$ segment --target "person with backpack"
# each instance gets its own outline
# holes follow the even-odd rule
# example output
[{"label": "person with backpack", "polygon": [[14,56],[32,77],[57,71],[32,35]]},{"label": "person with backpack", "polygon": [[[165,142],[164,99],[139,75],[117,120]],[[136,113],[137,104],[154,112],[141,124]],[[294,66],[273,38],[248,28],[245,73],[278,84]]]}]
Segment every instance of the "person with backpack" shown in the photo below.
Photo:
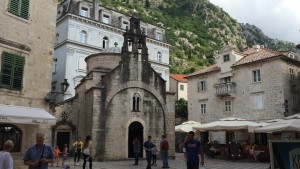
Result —
[{"label": "person with backpack", "polygon": [[169,168],[168,159],[168,155],[169,143],[167,139],[166,140],[166,135],[162,135],[162,140],[160,146],[162,159],[163,163],[163,167],[161,168]]}]

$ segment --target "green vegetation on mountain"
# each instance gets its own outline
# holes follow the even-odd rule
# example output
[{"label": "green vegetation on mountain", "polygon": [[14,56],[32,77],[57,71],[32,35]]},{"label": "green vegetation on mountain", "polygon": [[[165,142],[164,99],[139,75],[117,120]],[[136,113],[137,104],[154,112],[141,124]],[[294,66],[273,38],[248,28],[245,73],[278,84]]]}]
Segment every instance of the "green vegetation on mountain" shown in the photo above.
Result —
[{"label": "green vegetation on mountain", "polygon": [[226,44],[241,50],[246,47],[255,44],[265,45],[269,48],[276,50],[288,50],[296,46],[291,43],[271,39],[263,34],[261,30],[252,25],[239,23],[228,15],[224,10],[210,3],[209,0],[100,0],[100,4],[106,7],[125,14],[130,15],[134,9],[138,12],[139,16],[143,22],[147,22],[151,24],[165,28],[167,41],[172,47],[170,51],[170,73],[182,73],[186,74],[210,65],[214,63],[213,54]]}]

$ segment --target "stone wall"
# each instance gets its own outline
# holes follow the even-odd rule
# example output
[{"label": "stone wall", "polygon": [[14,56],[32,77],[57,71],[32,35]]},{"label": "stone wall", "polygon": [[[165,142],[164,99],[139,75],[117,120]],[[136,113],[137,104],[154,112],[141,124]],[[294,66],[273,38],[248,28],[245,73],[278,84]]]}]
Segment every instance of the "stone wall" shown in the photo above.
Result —
[{"label": "stone wall", "polygon": [[[4,104],[37,108],[48,110],[48,106],[44,99],[51,88],[52,63],[55,25],[56,7],[56,1],[40,1],[36,2],[30,1],[29,14],[30,15],[28,20],[19,17],[8,12],[7,8],[10,0],[2,0],[0,3],[0,11],[2,11],[0,15],[1,24],[0,25],[0,55],[4,51],[24,57],[25,61],[22,86],[23,87],[21,91],[12,90],[1,88],[0,91],[0,104]],[[14,125],[22,130],[22,134],[21,152],[12,153],[14,161],[14,169],[29,168],[23,165],[23,157],[25,152],[30,145],[35,143],[35,133],[38,131],[44,131],[48,136],[46,140],[47,143],[51,143],[51,133],[50,126],[26,125]]]},{"label": "stone wall", "polygon": [[[220,83],[218,77],[220,72],[212,72],[190,78],[188,78],[188,98],[189,120],[193,120],[205,123],[218,120],[219,119],[232,116],[254,121],[261,121],[271,119],[284,117],[284,101],[287,99],[289,103],[289,107],[293,107],[291,95],[293,95],[291,91],[291,85],[289,71],[290,67],[294,68],[294,72],[300,69],[298,63],[288,63],[282,59],[277,58],[235,67],[233,69],[233,74],[231,81],[236,82],[235,93],[230,96],[225,97],[217,96],[214,85]],[[253,97],[261,94],[264,108],[259,110],[254,110],[253,105]],[[259,69],[261,74],[261,82],[252,82],[252,71],[258,69]],[[206,92],[197,92],[197,82],[204,79],[206,83]],[[225,100],[232,100],[232,112],[225,112]],[[200,103],[207,103],[207,113],[203,114],[200,113],[201,110]],[[290,113],[297,113],[297,112],[290,109]]]}]

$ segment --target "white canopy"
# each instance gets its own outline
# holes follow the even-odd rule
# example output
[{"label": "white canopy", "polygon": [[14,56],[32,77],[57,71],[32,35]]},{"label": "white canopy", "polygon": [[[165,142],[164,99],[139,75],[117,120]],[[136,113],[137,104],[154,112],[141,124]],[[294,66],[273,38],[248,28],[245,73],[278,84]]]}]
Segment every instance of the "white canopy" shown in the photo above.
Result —
[{"label": "white canopy", "polygon": [[255,132],[260,133],[266,133],[283,132],[300,132],[300,114],[296,114],[291,116],[284,118],[286,119],[279,120],[269,124],[263,127],[256,129]]},{"label": "white canopy", "polygon": [[56,118],[43,109],[37,108],[26,107],[10,105],[4,105],[0,104],[0,123],[10,123],[29,124],[55,124],[56,122]]},{"label": "white canopy", "polygon": [[193,127],[195,127],[201,125],[201,124],[200,122],[192,121],[186,121],[188,122],[183,122],[182,124],[175,126],[175,131],[180,132],[185,132],[194,131]]},{"label": "white canopy", "polygon": [[218,121],[211,122],[209,123],[203,124],[199,126],[194,127],[194,129],[202,131],[219,131],[236,130],[247,129],[248,131],[254,127],[258,127],[261,125],[259,124],[251,121],[247,121],[244,119],[232,117],[228,117],[230,118],[221,119]]}]

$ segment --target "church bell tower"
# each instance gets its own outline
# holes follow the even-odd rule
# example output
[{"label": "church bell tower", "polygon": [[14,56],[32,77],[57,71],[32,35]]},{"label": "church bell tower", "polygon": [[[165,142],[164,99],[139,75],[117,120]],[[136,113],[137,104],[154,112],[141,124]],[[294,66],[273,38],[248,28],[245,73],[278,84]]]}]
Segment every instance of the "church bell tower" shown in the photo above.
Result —
[{"label": "church bell tower", "polygon": [[146,37],[147,37],[141,29],[140,24],[140,20],[137,16],[137,13],[134,13],[132,17],[130,19],[130,28],[123,34],[124,38],[124,41],[121,53],[121,62],[122,68],[121,68],[123,73],[122,80],[123,82],[128,81],[139,81],[141,80],[146,83],[150,81],[148,76],[147,78],[147,72],[151,69],[152,69],[150,64],[148,61],[148,49],[146,45]]}]

